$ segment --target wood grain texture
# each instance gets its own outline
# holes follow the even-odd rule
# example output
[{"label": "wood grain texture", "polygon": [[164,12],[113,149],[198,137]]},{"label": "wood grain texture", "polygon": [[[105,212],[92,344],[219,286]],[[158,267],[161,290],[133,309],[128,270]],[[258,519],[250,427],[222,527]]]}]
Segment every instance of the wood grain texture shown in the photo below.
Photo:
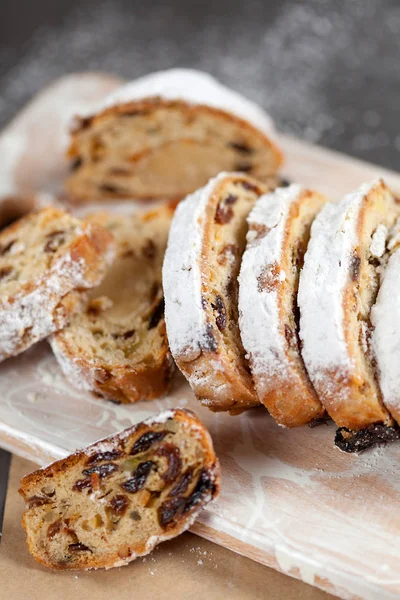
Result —
[{"label": "wood grain texture", "polygon": [[[400,593],[400,578],[398,571],[400,552],[400,445],[376,449],[359,456],[342,454],[333,447],[334,425],[326,425],[311,429],[285,430],[278,427],[262,407],[236,417],[211,413],[197,403],[185,381],[178,376],[171,393],[166,399],[129,406],[118,406],[73,389],[63,376],[46,343],[41,343],[20,356],[0,364],[0,446],[41,465],[169,407],[182,406],[192,408],[210,429],[221,462],[223,477],[221,499],[204,511],[192,530],[206,538],[343,598],[355,599],[398,598]],[[289,179],[315,188],[334,200],[366,180],[382,175],[395,192],[400,192],[400,175],[281,135],[280,140],[287,158],[284,171]],[[46,169],[57,172],[57,165],[46,158]],[[76,82],[77,95],[81,79]],[[35,143],[40,151],[40,139]]]}]

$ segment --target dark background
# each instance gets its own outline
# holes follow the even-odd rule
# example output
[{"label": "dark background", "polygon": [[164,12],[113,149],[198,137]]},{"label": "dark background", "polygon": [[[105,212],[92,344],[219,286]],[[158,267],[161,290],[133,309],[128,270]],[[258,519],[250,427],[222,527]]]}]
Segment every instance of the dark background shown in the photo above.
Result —
[{"label": "dark background", "polygon": [[247,0],[205,0],[198,2],[187,0],[140,0],[0,0],[0,126],[5,124],[35,92],[61,74],[78,70],[100,70],[114,72],[130,79],[149,72],[174,66],[190,66],[210,71],[224,82],[262,104],[272,115],[280,129],[304,138],[395,169],[399,169],[400,149],[399,113],[400,97],[400,2],[396,0],[277,0],[273,1]]}]

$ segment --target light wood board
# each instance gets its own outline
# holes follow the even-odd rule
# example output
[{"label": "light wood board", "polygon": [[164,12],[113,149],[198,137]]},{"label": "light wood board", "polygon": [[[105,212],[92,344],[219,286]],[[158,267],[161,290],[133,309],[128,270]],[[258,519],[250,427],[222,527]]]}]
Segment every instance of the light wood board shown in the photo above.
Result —
[{"label": "light wood board", "polygon": [[[359,456],[343,454],[333,447],[334,425],[327,425],[312,429],[285,430],[278,427],[264,409],[254,409],[240,416],[216,415],[199,406],[183,379],[177,375],[172,393],[163,400],[129,406],[118,406],[74,389],[63,376],[47,345],[44,341],[22,355],[0,365],[0,446],[43,465],[76,449],[169,407],[180,406],[193,408],[209,428],[222,464],[223,480],[221,498],[204,511],[192,530],[201,536],[341,597],[355,599],[398,598],[400,594],[400,445],[376,449]],[[0,138],[0,155],[8,148],[16,147],[15,137],[25,137],[23,147],[0,173],[0,189],[18,189],[20,173],[24,173],[24,189],[46,187],[45,173],[63,174],[61,143],[49,142],[45,134],[41,138],[38,116],[45,99],[53,123],[64,123],[67,113],[79,109],[80,92],[88,83],[84,76],[72,77],[56,85],[31,105],[20,120],[16,120]],[[288,178],[319,190],[335,200],[365,181],[381,175],[396,192],[400,191],[400,175],[281,135],[280,141],[286,156],[284,173]],[[43,159],[29,180],[29,153],[26,144]],[[36,124],[35,135],[29,133],[33,120]],[[54,179],[49,178],[49,189],[54,189]]]}]

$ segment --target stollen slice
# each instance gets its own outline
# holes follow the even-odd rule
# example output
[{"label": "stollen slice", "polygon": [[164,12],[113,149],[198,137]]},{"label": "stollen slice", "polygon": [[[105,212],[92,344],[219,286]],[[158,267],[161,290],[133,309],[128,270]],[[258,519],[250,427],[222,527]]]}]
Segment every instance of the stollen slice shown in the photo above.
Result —
[{"label": "stollen slice", "polygon": [[114,198],[181,198],[200,187],[219,172],[232,170],[245,172],[265,181],[275,175],[282,162],[281,152],[273,140],[274,130],[270,117],[257,105],[221,84],[208,74],[188,69],[172,69],[151,74],[123,86],[109,97],[95,114],[76,119],[71,135],[69,154],[72,171],[67,183],[67,189],[72,199],[78,202]]},{"label": "stollen slice", "polygon": [[143,214],[123,215],[99,213],[89,218],[90,222],[98,224],[112,232],[115,239],[117,256],[112,267],[99,287],[91,290],[86,308],[72,320],[69,326],[52,336],[50,342],[55,355],[66,376],[76,387],[95,392],[108,399],[117,402],[127,403],[158,398],[164,395],[168,389],[174,368],[174,364],[169,351],[164,318],[164,306],[161,270],[173,209],[167,205]]},{"label": "stollen slice", "polygon": [[0,232],[0,360],[17,355],[35,343],[66,326],[83,305],[85,297],[81,292],[100,284],[114,257],[114,242],[112,234],[99,225],[78,220],[63,210],[51,206],[22,218]]},{"label": "stollen slice", "polygon": [[163,269],[163,284],[165,297],[167,333],[172,354],[179,368],[186,377],[200,402],[214,411],[228,411],[235,413],[259,404],[241,342],[238,324],[238,285],[237,281],[242,254],[245,248],[247,228],[246,218],[258,197],[267,191],[264,185],[240,173],[221,173],[204,187],[188,197],[178,205],[171,227]]},{"label": "stollen slice", "polygon": [[334,421],[341,427],[351,430],[360,430],[380,423],[388,427],[394,422],[384,404],[376,375],[375,360],[371,346],[371,331],[370,312],[378,293],[382,258],[385,251],[386,231],[393,226],[399,215],[400,205],[382,180],[377,180],[363,185],[356,191],[346,196],[337,204],[326,204],[315,220],[311,229],[311,235],[299,284],[300,334],[303,344],[303,356],[310,378],[323,404]]},{"label": "stollen slice", "polygon": [[125,565],[138,557],[148,554],[159,543],[177,536],[190,527],[203,507],[219,494],[219,465],[207,430],[194,414],[188,411],[176,409],[167,411],[105,439],[24,477],[21,482],[20,493],[27,504],[21,522],[26,532],[28,548],[33,557],[45,566],[61,570],[108,568]]},{"label": "stollen slice", "polygon": [[299,277],[308,243],[312,222],[325,202],[325,198],[316,192],[306,189],[299,185],[290,185],[260,197],[248,217],[247,246],[243,256],[239,280],[239,323],[243,345],[248,356],[251,372],[259,398],[280,425],[291,427],[303,425],[322,417],[325,411],[308,377],[301,354],[299,331],[297,297]]}]

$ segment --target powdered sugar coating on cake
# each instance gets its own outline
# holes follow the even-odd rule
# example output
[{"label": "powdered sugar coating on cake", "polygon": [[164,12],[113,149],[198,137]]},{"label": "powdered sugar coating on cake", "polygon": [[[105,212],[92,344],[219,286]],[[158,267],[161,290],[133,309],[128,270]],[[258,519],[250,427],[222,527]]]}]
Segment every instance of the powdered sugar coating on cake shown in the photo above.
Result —
[{"label": "powdered sugar coating on cake", "polygon": [[304,265],[300,278],[298,300],[300,311],[300,337],[303,343],[302,354],[312,381],[318,382],[321,377],[325,379],[323,371],[336,368],[346,371],[353,367],[348,353],[344,330],[343,293],[348,282],[352,258],[352,250],[358,245],[357,222],[364,198],[375,186],[380,185],[380,180],[363,184],[357,191],[346,195],[339,204],[326,204],[314,221],[311,230],[311,237],[305,257]]},{"label": "powdered sugar coating on cake", "polygon": [[[283,364],[287,362],[285,344],[285,337],[282,333],[279,311],[279,300],[277,287],[260,288],[259,279],[266,265],[280,264],[288,216],[291,204],[296,200],[303,189],[300,185],[291,185],[260,197],[248,217],[249,226],[253,225],[268,229],[267,234],[257,240],[256,231],[250,230],[247,235],[247,247],[243,256],[239,280],[239,323],[243,345],[249,356],[253,375],[272,377],[281,371]],[[273,275],[282,282],[287,275],[283,269]]]},{"label": "powdered sugar coating on cake", "polygon": [[[108,233],[104,231],[105,237],[101,242],[105,246],[101,249],[96,247],[96,243],[93,239],[95,251],[99,255],[91,265],[90,274],[87,270],[89,266],[84,256],[72,256],[70,246],[65,252],[49,270],[44,272],[33,282],[22,282],[21,287],[16,293],[9,296],[4,294],[0,302],[0,361],[15,355],[67,325],[71,317],[83,304],[86,296],[81,292],[100,283],[108,266],[113,262],[115,251],[114,244]],[[87,237],[89,245],[93,233],[96,238],[98,230],[94,231],[90,224],[83,228],[77,226],[73,243],[76,239]]]},{"label": "powdered sugar coating on cake", "polygon": [[400,249],[396,249],[390,257],[382,277],[381,284],[375,305],[371,308],[371,321],[374,327],[372,334],[372,346],[378,366],[380,385],[385,405],[395,419],[400,423],[400,303]]},{"label": "powdered sugar coating on cake", "polygon": [[160,97],[167,100],[182,100],[193,105],[205,105],[231,113],[246,121],[269,137],[274,136],[274,127],[272,119],[261,107],[234,91],[226,87],[209,74],[191,69],[172,69],[153,73],[133,81],[124,85],[105,99],[101,106],[100,110],[108,108],[118,104],[123,104],[151,97]]},{"label": "powdered sugar coating on cake", "polygon": [[206,314],[202,306],[200,261],[204,229],[206,219],[205,208],[216,186],[227,177],[228,173],[221,173],[216,177],[210,180],[206,186],[189,195],[177,207],[171,226],[163,267],[163,285],[165,300],[165,318],[170,349],[173,356],[180,356],[187,360],[192,360],[200,354],[203,340],[206,336]]}]

